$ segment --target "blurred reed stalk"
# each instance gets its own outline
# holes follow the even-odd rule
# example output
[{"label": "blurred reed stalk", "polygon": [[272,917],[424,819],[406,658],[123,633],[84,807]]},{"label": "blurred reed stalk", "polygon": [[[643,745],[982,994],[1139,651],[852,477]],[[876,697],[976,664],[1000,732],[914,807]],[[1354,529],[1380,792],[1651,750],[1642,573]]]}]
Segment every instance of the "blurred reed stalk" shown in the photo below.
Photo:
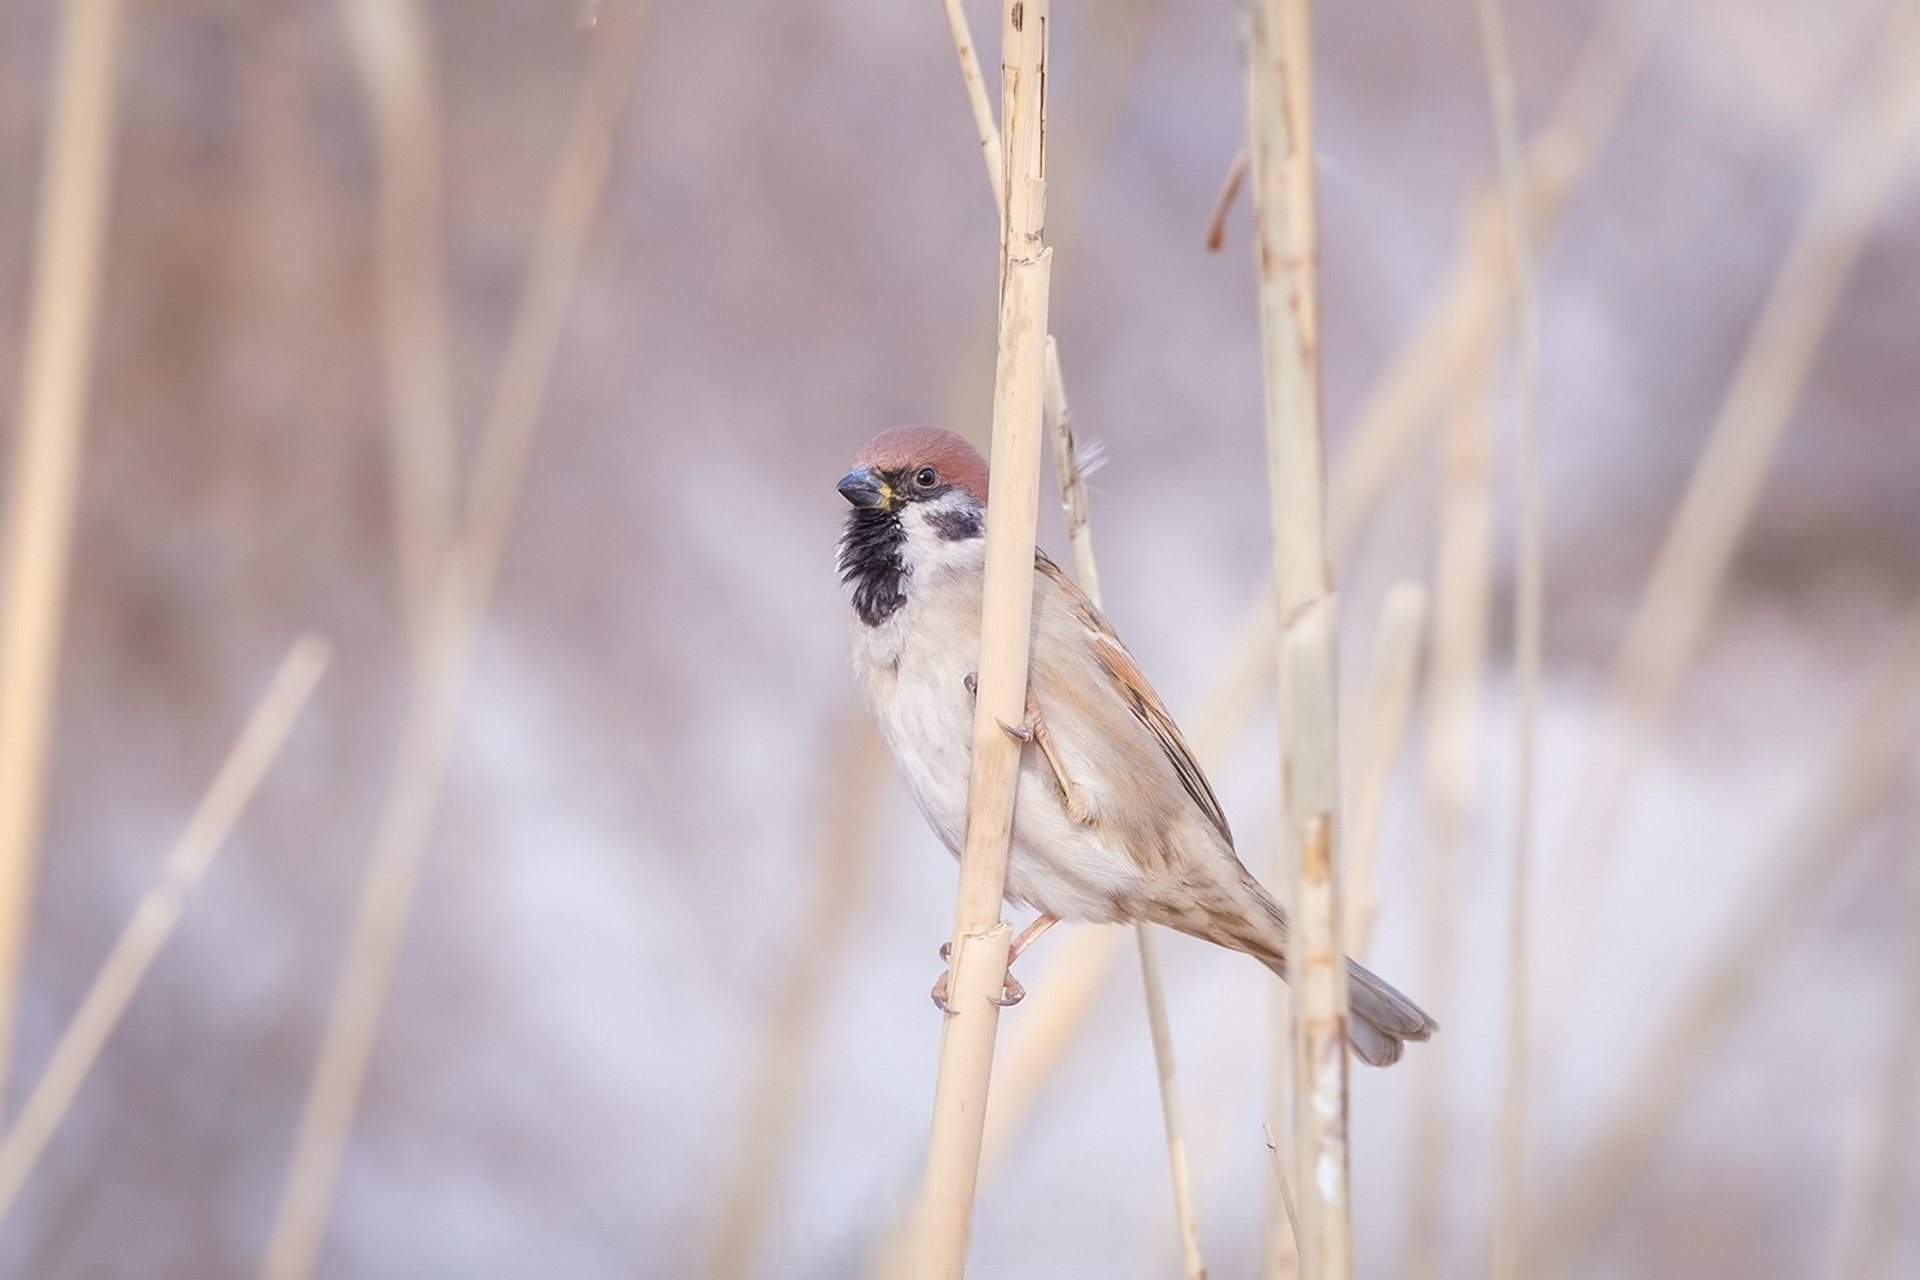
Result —
[{"label": "blurred reed stalk", "polygon": [[[1443,438],[1435,564],[1436,617],[1428,665],[1422,768],[1421,841],[1417,894],[1423,995],[1428,1009],[1445,1025],[1451,1017],[1457,989],[1462,860],[1480,801],[1484,696],[1492,605],[1494,499],[1492,405],[1494,351],[1489,347],[1458,371]],[[1402,1234],[1400,1274],[1414,1280],[1441,1275],[1445,1256],[1450,1133],[1447,1100],[1454,1041],[1442,1034],[1418,1058],[1398,1068],[1410,1072],[1405,1163],[1406,1224]]]},{"label": "blurred reed stalk", "polygon": [[[1159,965],[1147,925],[1136,925],[1147,1014],[1161,1096],[1163,1121],[1168,1147],[1176,1220],[1181,1234],[1184,1272],[1192,1280],[1205,1273],[1192,1207],[1186,1147],[1180,1116],[1177,1075]],[[1097,609],[1102,605],[1099,580],[1092,544],[1084,473],[1073,434],[1056,342],[1047,336],[1044,408],[1077,581]],[[950,31],[981,144],[993,182],[993,192],[1003,231],[1006,226],[1005,182],[994,161],[1004,162],[1003,146],[984,89],[984,78],[965,15],[957,0],[944,0]]]},{"label": "blurred reed stalk", "polygon": [[408,632],[417,653],[424,649],[430,624],[435,586],[446,557],[454,522],[454,426],[442,268],[441,197],[442,154],[438,116],[438,79],[428,19],[416,0],[341,0],[339,9],[370,108],[380,158],[379,271],[398,577]]},{"label": "blurred reed stalk", "polygon": [[1257,0],[1248,7],[1246,42],[1249,171],[1256,225],[1255,242],[1274,552],[1273,587],[1281,641],[1278,671],[1284,884],[1290,886],[1289,978],[1293,991],[1290,1031],[1298,1267],[1305,1280],[1342,1280],[1351,1274],[1351,1211],[1346,1137],[1348,1100],[1347,1006],[1336,828],[1339,807],[1334,600],[1325,524],[1326,480],[1319,375],[1309,21],[1307,0]]},{"label": "blurred reed stalk", "polygon": [[1909,816],[1911,846],[1904,869],[1908,892],[1901,963],[1896,976],[1892,1027],[1882,1062],[1853,1117],[1835,1212],[1825,1275],[1828,1280],[1895,1280],[1912,1178],[1916,1081],[1920,1081],[1920,812]]},{"label": "blurred reed stalk", "polygon": [[315,1267],[345,1148],[411,907],[427,836],[457,730],[460,703],[482,614],[486,607],[565,319],[611,158],[613,135],[637,59],[644,2],[606,3],[591,37],[587,63],[532,248],[525,287],[501,364],[460,527],[437,583],[433,612],[408,708],[400,750],[264,1261],[265,1280],[306,1280]]},{"label": "blurred reed stalk", "polygon": [[1524,163],[1510,54],[1500,0],[1477,0],[1476,7],[1484,50],[1508,252],[1508,274],[1515,345],[1515,479],[1518,514],[1514,606],[1515,770],[1508,894],[1506,1034],[1503,1088],[1499,1119],[1492,1259],[1492,1280],[1516,1280],[1521,1263],[1529,1040],[1529,906],[1536,744],[1541,684],[1544,582],[1544,510],[1540,468],[1539,357],[1537,286],[1526,199]]},{"label": "blurred reed stalk", "polygon": [[829,1000],[837,993],[833,977],[843,963],[871,887],[879,812],[871,798],[886,767],[886,752],[864,709],[847,712],[832,732],[827,777],[819,792],[825,799],[811,856],[812,882],[799,929],[778,968],[779,979],[769,1003],[752,1080],[741,1113],[732,1160],[719,1197],[705,1271],[710,1280],[741,1280],[755,1274],[799,1132],[799,1122]]},{"label": "blurred reed stalk", "polygon": [[[1342,463],[1333,473],[1328,511],[1328,540],[1338,562],[1399,466],[1414,454],[1415,437],[1435,421],[1458,369],[1494,341],[1506,293],[1506,236],[1498,208],[1489,201],[1473,200],[1474,216],[1466,249],[1457,256],[1446,283],[1367,396],[1352,428]],[[1581,49],[1548,118],[1526,151],[1527,220],[1536,244],[1549,240],[1574,189],[1587,176],[1619,117],[1626,95],[1646,60],[1655,27],[1649,11],[1664,11],[1666,0],[1608,0]]]},{"label": "blurred reed stalk", "polygon": [[1005,981],[1011,930],[1001,918],[1021,745],[1004,727],[1024,720],[1045,380],[1050,250],[1044,245],[1047,0],[1006,0],[1002,26],[1002,110],[1006,169],[999,334],[991,453],[993,501],[987,510],[985,587],[967,818],[949,968],[952,1011],[944,1021],[928,1154],[915,1241],[915,1275],[962,1277],[979,1163],[999,1008],[994,1002]]},{"label": "blurred reed stalk", "polygon": [[1374,881],[1374,863],[1387,783],[1402,748],[1417,677],[1421,635],[1425,618],[1427,592],[1419,582],[1399,581],[1386,593],[1367,682],[1359,740],[1357,778],[1353,785],[1347,846],[1350,871],[1344,930],[1350,956],[1363,960],[1370,946],[1380,899]]},{"label": "blurred reed stalk", "polygon": [[151,966],[179,920],[188,894],[198,885],[285,742],[330,660],[331,645],[323,637],[310,634],[295,642],[167,858],[160,881],[143,896],[69,1022],[17,1118],[0,1143],[0,1221],[7,1216]]},{"label": "blurred reed stalk", "polygon": [[1548,1277],[1569,1273],[1579,1265],[1624,1198],[1645,1179],[1648,1164],[1679,1115],[1719,1043],[1764,976],[1766,962],[1806,918],[1810,902],[1852,851],[1853,838],[1864,821],[1894,793],[1920,741],[1920,602],[1902,620],[1889,651],[1859,697],[1834,754],[1803,813],[1793,823],[1728,937],[1683,998],[1674,1004],[1622,1096],[1586,1147],[1561,1162],[1530,1260],[1532,1275]]},{"label": "blurred reed stalk", "polygon": [[1572,1006],[1593,947],[1597,912],[1641,761],[1706,627],[1850,273],[1898,176],[1913,169],[1920,82],[1915,76],[1915,4],[1894,0],[1787,255],[1783,259],[1658,554],[1614,663],[1607,700],[1573,803],[1562,846],[1550,916],[1559,944],[1545,982],[1541,1044],[1554,1045],[1560,1014]]},{"label": "blurred reed stalk", "polygon": [[36,222],[26,344],[4,546],[4,597],[0,597],[0,1112],[4,1103],[37,856],[41,837],[74,515],[107,225],[121,3],[117,0],[67,0]]}]

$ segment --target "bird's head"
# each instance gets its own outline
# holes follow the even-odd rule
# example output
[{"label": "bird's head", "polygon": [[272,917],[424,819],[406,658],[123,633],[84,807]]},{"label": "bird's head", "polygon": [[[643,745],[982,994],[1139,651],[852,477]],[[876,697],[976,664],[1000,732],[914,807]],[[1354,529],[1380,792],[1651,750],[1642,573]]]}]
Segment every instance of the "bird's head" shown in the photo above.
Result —
[{"label": "bird's head", "polygon": [[843,580],[853,589],[855,609],[871,625],[877,625],[905,603],[908,578],[947,565],[979,564],[982,556],[989,469],[982,455],[957,434],[932,426],[906,426],[883,431],[857,453],[853,467],[836,486],[852,507],[841,542],[840,564]]}]

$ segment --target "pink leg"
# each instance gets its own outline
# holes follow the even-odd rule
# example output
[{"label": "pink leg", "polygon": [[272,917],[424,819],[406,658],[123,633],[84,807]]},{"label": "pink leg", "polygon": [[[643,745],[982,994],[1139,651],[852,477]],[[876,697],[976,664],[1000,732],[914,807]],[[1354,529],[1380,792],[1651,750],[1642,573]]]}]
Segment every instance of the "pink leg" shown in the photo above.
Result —
[{"label": "pink leg", "polygon": [[[1015,937],[1009,947],[1008,960],[1009,966],[1034,942],[1059,921],[1057,917],[1044,914],[1038,917]],[[1023,986],[1009,974],[1005,979],[1001,996],[991,998],[1002,1007],[1010,1007],[1020,1002],[1026,994]],[[930,993],[934,1003],[944,1014],[953,1012],[946,1000],[949,993],[950,975],[950,969],[941,974]],[[939,954],[944,961],[950,958],[951,946],[949,942],[942,944]]]}]

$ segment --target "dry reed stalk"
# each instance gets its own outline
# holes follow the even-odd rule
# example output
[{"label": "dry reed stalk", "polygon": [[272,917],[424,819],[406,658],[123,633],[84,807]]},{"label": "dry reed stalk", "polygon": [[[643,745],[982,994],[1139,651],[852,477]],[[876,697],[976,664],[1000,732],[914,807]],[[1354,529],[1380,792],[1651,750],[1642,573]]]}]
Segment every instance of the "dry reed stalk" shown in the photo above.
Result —
[{"label": "dry reed stalk", "polygon": [[[1459,377],[1445,432],[1437,533],[1435,622],[1429,662],[1423,760],[1422,839],[1419,890],[1423,990],[1428,1008],[1445,1024],[1456,988],[1461,862],[1480,794],[1481,720],[1492,602],[1493,514],[1492,355],[1490,351]],[[1418,1280],[1440,1274],[1444,1246],[1449,1142],[1446,1081],[1453,1042],[1442,1035],[1418,1061],[1400,1068],[1412,1072],[1405,1162],[1407,1221],[1403,1234],[1400,1273]]]},{"label": "dry reed stalk", "polygon": [[331,646],[324,638],[310,634],[295,642],[166,859],[160,882],[143,896],[66,1027],[17,1118],[0,1143],[0,1221],[6,1217],[148,971],[180,917],[188,894],[197,886],[279,752],[329,662]]},{"label": "dry reed stalk", "polygon": [[1688,993],[1672,1009],[1611,1117],[1596,1128],[1596,1139],[1563,1163],[1569,1173],[1558,1179],[1530,1261],[1533,1274],[1552,1277],[1584,1259],[1589,1246],[1626,1194],[1639,1182],[1719,1042],[1762,977],[1766,960],[1804,917],[1809,900],[1847,858],[1850,838],[1877,805],[1893,792],[1916,746],[1916,725],[1920,723],[1920,603],[1906,614],[1890,650],[1856,703],[1837,750],[1799,820],[1792,824],[1762,888]]},{"label": "dry reed stalk", "polygon": [[341,15],[372,115],[379,154],[380,190],[379,268],[398,577],[409,635],[417,651],[426,643],[436,583],[454,531],[454,435],[450,367],[441,262],[441,148],[437,111],[438,85],[429,18],[417,0],[340,0]]},{"label": "dry reed stalk", "polygon": [[1892,1032],[1874,1084],[1865,1094],[1850,1126],[1825,1273],[1829,1280],[1895,1280],[1911,1182],[1916,1079],[1920,1081],[1920,814],[1915,815],[1911,849],[1904,868],[1908,891],[1902,961],[1897,977]]},{"label": "dry reed stalk", "polygon": [[1168,1152],[1176,1228],[1180,1240],[1181,1273],[1185,1280],[1205,1280],[1206,1272],[1194,1207],[1186,1135],[1161,972],[1150,927],[1139,923],[1135,928],[1162,1112],[1164,1134]]},{"label": "dry reed stalk", "polygon": [[1605,709],[1572,808],[1556,877],[1555,932],[1563,941],[1546,988],[1547,1010],[1568,1007],[1592,948],[1596,912],[1640,762],[1708,622],[1852,268],[1898,175],[1910,169],[1920,93],[1911,71],[1915,49],[1913,3],[1896,0],[1859,90],[1839,129],[1817,185],[1756,322],[1617,654]]},{"label": "dry reed stalk", "polygon": [[871,881],[877,813],[869,798],[887,762],[881,742],[864,713],[856,711],[835,729],[827,782],[821,789],[827,800],[810,862],[814,869],[808,902],[770,1003],[753,1079],[742,1112],[733,1160],[721,1192],[705,1271],[712,1280],[736,1280],[754,1274],[798,1132],[807,1075],[813,1061],[827,1003],[834,994],[832,977],[845,956]]},{"label": "dry reed stalk", "polygon": [[1339,1280],[1352,1272],[1351,1211],[1347,1147],[1348,1103],[1347,999],[1336,839],[1339,800],[1333,597],[1329,594],[1297,616],[1283,636],[1283,654],[1288,663],[1284,753],[1287,787],[1284,799],[1294,876],[1289,964],[1292,987],[1296,1221],[1292,1223],[1301,1274],[1311,1280]]},{"label": "dry reed stalk", "polygon": [[[1086,31],[1088,43],[1083,46],[1084,75],[1074,77],[1073,113],[1079,146],[1049,157],[1047,218],[1051,238],[1056,242],[1068,236],[1094,190],[1100,158],[1106,155],[1135,81],[1134,69],[1150,44],[1166,0],[1109,0],[1100,7],[1101,19]],[[937,419],[985,450],[991,421],[991,382],[985,375],[996,352],[998,309],[979,313],[990,324],[971,326],[953,345],[956,356]],[[977,127],[993,122],[989,101],[968,95]],[[968,27],[949,14],[949,31],[969,51],[976,50]],[[992,156],[991,145],[981,131],[983,155]],[[1056,272],[1071,269],[1071,261],[1056,264]]]},{"label": "dry reed stalk", "polygon": [[1003,728],[1024,719],[1045,381],[1050,252],[1043,243],[1047,0],[1008,0],[1002,12],[1002,66],[1006,209],[1002,222],[1001,306],[991,455],[995,501],[988,508],[985,583],[968,808],[950,960],[951,1012],[944,1022],[927,1163],[915,1232],[915,1273],[922,1276],[963,1276],[999,1009],[994,1000],[1004,983],[1011,932],[1001,917],[1021,744]]},{"label": "dry reed stalk", "polygon": [[[1177,1074],[1158,963],[1145,925],[1136,926],[1151,1040],[1155,1055],[1169,1155],[1176,1219],[1181,1234],[1183,1262],[1189,1277],[1201,1276],[1204,1270],[1191,1204],[1190,1183],[1178,1096]],[[1084,468],[1075,443],[1056,343],[1049,334],[1046,346],[1045,414],[1077,580],[1097,608],[1102,604],[1097,566],[1092,546]],[[989,157],[996,206],[1005,218],[1005,188],[994,162],[1003,155],[1001,140],[984,93],[984,79],[963,11],[955,0],[945,0],[951,33],[984,154]]]},{"label": "dry reed stalk", "polygon": [[1351,1273],[1351,1213],[1346,1142],[1348,1059],[1345,1038],[1346,996],[1336,829],[1339,804],[1333,595],[1324,516],[1326,475],[1319,382],[1312,125],[1307,0],[1256,0],[1248,9],[1246,41],[1248,136],[1271,501],[1275,611],[1282,633],[1278,669],[1284,864],[1292,914],[1289,965],[1293,993],[1290,1035],[1300,1274],[1311,1280],[1342,1280]]},{"label": "dry reed stalk", "polygon": [[524,290],[504,354],[460,529],[442,572],[395,767],[263,1265],[265,1280],[304,1280],[315,1267],[344,1152],[412,902],[428,832],[457,731],[459,706],[478,628],[508,528],[570,296],[610,163],[614,129],[636,63],[644,3],[635,1],[602,9],[532,251]]},{"label": "dry reed stalk", "polygon": [[[1117,966],[1125,934],[1116,929],[1083,928],[1072,930],[1029,984],[1031,1010],[1015,1024],[1022,1028],[1019,1037],[1010,1036],[994,1068],[992,1107],[988,1113],[979,1162],[978,1182],[989,1183],[1007,1163],[1026,1118],[1074,1036],[1086,1022],[1095,999]],[[908,1216],[880,1231],[864,1273],[871,1280],[895,1280],[911,1266],[915,1221]]]},{"label": "dry reed stalk", "polygon": [[35,230],[32,286],[5,540],[4,597],[0,597],[0,1103],[3,1107],[44,805],[89,372],[92,361],[108,211],[120,0],[67,0]]},{"label": "dry reed stalk", "polygon": [[[1502,294],[1502,237],[1496,211],[1484,203],[1437,304],[1430,306],[1369,393],[1344,454],[1334,464],[1328,489],[1328,542],[1335,562],[1342,561],[1394,473],[1415,453],[1429,415],[1446,400],[1461,362],[1473,363],[1493,338]],[[1603,146],[1650,48],[1654,27],[1640,12],[1663,0],[1609,0],[1528,155],[1529,188],[1536,235],[1544,238]],[[1083,1028],[1096,989],[1119,959],[1119,949],[1105,930],[1077,930],[1062,939],[1032,987],[1047,990],[1053,999],[1016,1023],[999,1077],[987,1145],[989,1155],[1010,1145],[1034,1099]],[[1258,710],[1260,690],[1274,677],[1276,632],[1271,592],[1265,585],[1254,592],[1210,691],[1189,721],[1196,758],[1210,771],[1221,769]],[[876,1250],[877,1266],[899,1255],[890,1242]],[[892,1243],[904,1237],[897,1227],[881,1237]]]},{"label": "dry reed stalk", "polygon": [[1047,373],[1045,412],[1066,529],[1078,584],[1097,608],[1102,606],[1098,570],[1091,540],[1089,503],[1085,481],[1087,467],[1077,446],[1059,363],[1057,344],[1050,334],[1046,346]]},{"label": "dry reed stalk", "polygon": [[987,92],[984,77],[961,0],[942,0],[986,168],[996,213],[1004,229],[1005,207],[1005,163],[1001,140]]},{"label": "dry reed stalk", "polygon": [[1516,423],[1515,463],[1518,516],[1514,615],[1515,771],[1510,860],[1505,1062],[1498,1137],[1492,1280],[1516,1280],[1522,1242],[1530,987],[1528,918],[1534,801],[1535,749],[1541,683],[1544,594],[1544,510],[1540,466],[1538,302],[1522,150],[1510,55],[1500,0],[1477,0],[1476,6],[1484,50],[1505,221],[1512,319],[1515,337]]},{"label": "dry reed stalk", "polygon": [[1351,956],[1364,959],[1369,949],[1379,903],[1373,872],[1380,821],[1388,779],[1400,755],[1415,686],[1426,605],[1426,589],[1416,581],[1398,582],[1386,593],[1365,694],[1365,707],[1358,753],[1359,763],[1350,806],[1348,850],[1351,883],[1347,897],[1345,930]]},{"label": "dry reed stalk", "polygon": [[[1186,1280],[1204,1280],[1205,1268],[1193,1207],[1186,1139],[1180,1104],[1177,1071],[1161,973],[1149,926],[1140,922],[1134,926],[1141,966],[1146,1011],[1155,1061],[1169,1163],[1176,1223],[1181,1241],[1182,1273]],[[1097,609],[1102,606],[1097,567],[1092,544],[1084,468],[1076,444],[1054,339],[1049,335],[1046,345],[1046,419],[1077,580]]]},{"label": "dry reed stalk", "polygon": [[[1335,562],[1343,560],[1393,474],[1415,453],[1426,418],[1445,402],[1461,361],[1474,362],[1491,340],[1500,313],[1503,241],[1495,209],[1484,205],[1438,304],[1429,308],[1368,395],[1346,452],[1334,464],[1329,485],[1328,543]],[[1654,27],[1639,14],[1650,0],[1611,0],[1585,44],[1551,114],[1529,149],[1529,184],[1537,236],[1551,230],[1572,191],[1591,168],[1647,55]],[[1215,682],[1192,718],[1190,740],[1204,768],[1219,770],[1257,711],[1259,690],[1273,678],[1276,631],[1270,590],[1264,584],[1253,593]],[[1058,1054],[1021,1054],[1027,1035],[1064,1049],[1078,1032],[1077,1018],[1065,1003],[1055,1004],[1056,1013],[1022,1020],[1008,1057],[1029,1062],[1037,1076],[1053,1070]],[[1054,962],[1064,970],[1092,965],[1103,934],[1085,929],[1068,936],[1055,951]],[[1105,953],[1109,964],[1117,961],[1117,950]]]}]

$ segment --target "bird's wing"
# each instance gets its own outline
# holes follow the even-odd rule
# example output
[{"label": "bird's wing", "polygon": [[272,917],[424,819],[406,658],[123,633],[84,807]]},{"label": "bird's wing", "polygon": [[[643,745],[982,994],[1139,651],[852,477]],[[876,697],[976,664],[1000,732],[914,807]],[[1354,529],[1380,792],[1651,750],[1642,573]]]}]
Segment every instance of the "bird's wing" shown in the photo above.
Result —
[{"label": "bird's wing", "polygon": [[1203,772],[1173,720],[1133,658],[1096,606],[1045,554],[1036,550],[1036,570],[1059,588],[1076,620],[1085,628],[1087,638],[1098,665],[1111,682],[1113,692],[1152,735],[1166,755],[1183,787],[1229,850],[1234,846],[1227,820]]}]

